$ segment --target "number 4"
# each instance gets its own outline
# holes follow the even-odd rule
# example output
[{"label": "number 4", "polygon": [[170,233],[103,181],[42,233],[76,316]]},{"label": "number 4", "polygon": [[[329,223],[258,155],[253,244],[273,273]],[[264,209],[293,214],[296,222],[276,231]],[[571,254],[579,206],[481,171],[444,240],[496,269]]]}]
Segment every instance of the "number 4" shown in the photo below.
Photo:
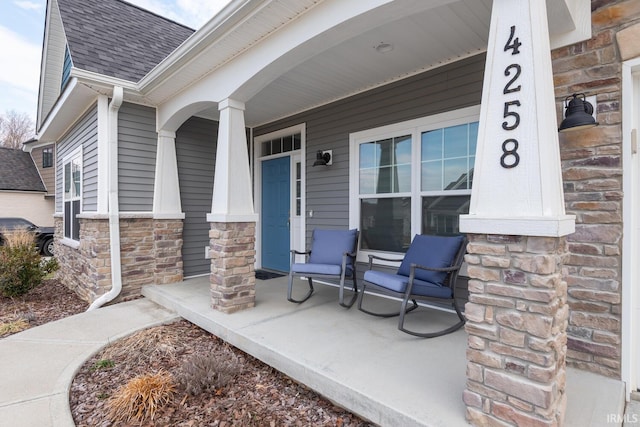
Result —
[{"label": "number 4", "polygon": [[519,48],[519,47],[523,44],[519,42],[519,38],[517,37],[514,38],[515,32],[515,26],[511,26],[509,38],[504,47],[505,52],[509,50],[510,49],[512,49],[512,55],[518,54],[520,53]]}]

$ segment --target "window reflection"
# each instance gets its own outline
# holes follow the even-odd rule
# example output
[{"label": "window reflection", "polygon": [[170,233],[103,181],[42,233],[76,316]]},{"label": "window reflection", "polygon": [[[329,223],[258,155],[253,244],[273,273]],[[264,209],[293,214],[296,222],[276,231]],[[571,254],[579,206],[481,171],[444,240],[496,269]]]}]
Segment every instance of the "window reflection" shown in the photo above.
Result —
[{"label": "window reflection", "polygon": [[361,248],[365,249],[398,252],[404,252],[411,242],[411,197],[402,197],[400,198],[371,198],[361,199],[360,211],[361,217]]},{"label": "window reflection", "polygon": [[360,144],[359,150],[360,166],[359,180],[360,184],[360,194],[377,194],[411,192],[411,135],[403,136]]}]

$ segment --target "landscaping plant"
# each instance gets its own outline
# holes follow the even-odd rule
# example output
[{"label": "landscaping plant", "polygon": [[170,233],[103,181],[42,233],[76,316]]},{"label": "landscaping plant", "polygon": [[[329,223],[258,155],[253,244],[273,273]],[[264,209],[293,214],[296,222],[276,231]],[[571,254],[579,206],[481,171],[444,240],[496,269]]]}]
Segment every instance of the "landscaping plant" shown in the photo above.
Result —
[{"label": "landscaping plant", "polygon": [[175,389],[173,378],[169,372],[165,371],[160,371],[156,373],[137,376],[132,379],[123,386],[121,386],[107,402],[108,414],[108,418],[115,423],[129,422],[134,421],[140,423],[148,419],[153,420],[156,412],[159,407],[169,402],[173,396]]},{"label": "landscaping plant", "polygon": [[33,233],[26,230],[19,230],[9,233],[3,230],[3,235],[5,236],[4,243],[0,248],[0,293],[6,297],[11,297],[20,296],[25,294],[42,283],[42,280],[49,274],[58,269],[58,264],[55,258],[47,260],[43,260],[37,251],[34,241]]},{"label": "landscaping plant", "polygon": [[206,392],[212,395],[229,383],[241,370],[242,366],[235,355],[230,353],[224,356],[213,354],[194,354],[187,360],[183,364],[177,376],[176,381],[185,392],[193,396]]}]

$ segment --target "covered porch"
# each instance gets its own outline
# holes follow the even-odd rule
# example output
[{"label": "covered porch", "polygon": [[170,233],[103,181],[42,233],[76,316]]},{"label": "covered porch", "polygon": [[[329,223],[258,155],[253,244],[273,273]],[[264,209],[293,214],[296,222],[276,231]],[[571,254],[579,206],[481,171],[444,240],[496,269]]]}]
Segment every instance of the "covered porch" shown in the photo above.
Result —
[{"label": "covered porch", "polygon": [[[409,336],[396,329],[396,318],[384,319],[368,316],[354,308],[346,310],[337,305],[337,289],[320,284],[311,300],[301,305],[286,302],[286,277],[256,281],[256,304],[254,309],[227,314],[212,309],[209,303],[209,281],[207,276],[168,285],[154,285],[143,288],[144,296],[159,304],[309,387],[337,404],[378,425],[396,425],[460,426],[467,425],[462,394],[465,389],[467,335],[463,329],[442,337],[426,340]],[[567,408],[565,426],[615,425],[613,414],[622,416],[624,409],[624,384],[620,381],[569,368],[567,372]],[[409,321],[425,326],[451,321],[455,314],[430,310],[420,310],[408,316]],[[393,301],[380,298],[375,304],[388,305]]]}]

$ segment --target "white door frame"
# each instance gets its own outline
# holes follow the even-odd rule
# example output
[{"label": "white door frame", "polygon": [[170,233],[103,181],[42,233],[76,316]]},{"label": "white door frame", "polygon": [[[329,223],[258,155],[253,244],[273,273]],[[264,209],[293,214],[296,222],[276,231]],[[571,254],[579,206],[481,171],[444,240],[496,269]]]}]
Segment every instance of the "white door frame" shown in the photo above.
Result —
[{"label": "white door frame", "polygon": [[[262,228],[261,212],[262,192],[262,161],[287,156],[291,158],[291,177],[290,206],[291,212],[295,212],[296,204],[296,187],[295,170],[296,162],[301,162],[301,215],[297,219],[291,214],[290,237],[290,248],[300,250],[305,250],[306,223],[305,219],[306,205],[306,166],[305,162],[306,130],[306,125],[303,123],[266,134],[254,137],[253,149],[255,170],[254,171],[254,208],[260,219],[256,225],[255,246],[256,250],[255,269],[262,268]],[[261,156],[260,144],[264,141],[294,134],[301,133],[301,143],[300,150],[296,150],[267,156]]]},{"label": "white door frame", "polygon": [[622,73],[622,129],[623,173],[623,237],[622,260],[622,291],[621,295],[622,313],[622,346],[621,369],[622,380],[626,383],[626,399],[630,400],[630,393],[636,390],[640,384],[640,361],[638,357],[640,349],[640,294],[638,287],[640,280],[640,251],[640,156],[638,152],[638,143],[637,134],[640,123],[640,58],[623,62]]}]

